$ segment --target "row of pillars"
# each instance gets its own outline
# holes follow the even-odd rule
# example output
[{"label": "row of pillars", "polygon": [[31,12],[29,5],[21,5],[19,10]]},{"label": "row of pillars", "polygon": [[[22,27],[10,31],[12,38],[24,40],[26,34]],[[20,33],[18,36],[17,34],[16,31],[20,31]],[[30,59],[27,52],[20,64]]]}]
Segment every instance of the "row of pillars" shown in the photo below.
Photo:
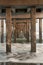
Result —
[{"label": "row of pillars", "polygon": [[[9,52],[11,52],[11,43],[12,31],[12,23],[11,12],[11,8],[6,8],[6,50],[7,54]],[[35,16],[36,12],[36,8],[34,7],[31,8],[31,14],[30,12],[31,18],[30,22],[31,20],[31,52],[36,52],[36,20]],[[40,40],[39,38],[40,42],[42,42],[42,19],[39,19],[39,36]],[[1,22],[2,24],[2,35],[1,42],[3,42],[3,22]],[[16,20],[14,20],[13,25],[13,27],[16,28],[16,24]],[[16,29],[14,31],[14,32],[15,37],[14,35],[15,39],[14,41],[16,42]],[[29,39],[28,37],[27,39]],[[28,26],[28,23],[27,24]],[[28,33],[28,30],[27,31]]]},{"label": "row of pillars", "polygon": [[[29,35],[30,31],[30,25],[31,27],[30,22],[31,21],[27,19],[25,25],[26,23],[25,27],[26,25],[26,34],[27,42],[29,42],[29,37],[30,33]],[[39,22],[39,43],[42,43],[42,19],[40,17]],[[4,20],[2,18],[1,23],[1,43],[4,43],[4,39],[3,41],[4,37]],[[16,43],[15,39],[14,42]],[[16,20],[15,19],[15,21],[16,21]],[[14,21],[13,20],[13,22],[14,22]],[[15,24],[14,25],[15,27]],[[17,29],[16,30],[17,32]],[[16,37],[15,38],[16,40]]]}]

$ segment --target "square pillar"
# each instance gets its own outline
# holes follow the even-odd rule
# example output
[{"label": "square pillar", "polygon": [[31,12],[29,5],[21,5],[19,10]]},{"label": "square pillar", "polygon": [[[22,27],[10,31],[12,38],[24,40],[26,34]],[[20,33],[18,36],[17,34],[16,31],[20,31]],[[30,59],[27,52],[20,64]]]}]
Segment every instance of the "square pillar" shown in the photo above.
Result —
[{"label": "square pillar", "polygon": [[31,9],[31,52],[36,52],[36,18],[35,17],[36,9],[37,8],[33,7]]},{"label": "square pillar", "polygon": [[42,19],[39,19],[39,43],[42,43]]},{"label": "square pillar", "polygon": [[1,43],[4,43],[4,22],[5,21],[1,20]]},{"label": "square pillar", "polygon": [[7,54],[9,52],[11,52],[11,43],[12,31],[12,25],[11,14],[11,8],[9,7],[10,8],[6,8],[6,50]]},{"label": "square pillar", "polygon": [[27,26],[26,24],[26,32],[27,42],[29,42],[29,20],[27,18],[26,22]]},{"label": "square pillar", "polygon": [[13,22],[14,34],[14,43],[16,43],[16,35],[17,37],[16,32],[16,21],[15,18]]}]

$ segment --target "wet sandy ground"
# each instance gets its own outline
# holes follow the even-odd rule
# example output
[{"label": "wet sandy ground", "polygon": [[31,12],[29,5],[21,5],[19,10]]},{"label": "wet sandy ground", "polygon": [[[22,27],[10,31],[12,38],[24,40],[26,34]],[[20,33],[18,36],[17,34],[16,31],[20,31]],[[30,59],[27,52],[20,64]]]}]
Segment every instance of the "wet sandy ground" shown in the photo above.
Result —
[{"label": "wet sandy ground", "polygon": [[43,44],[41,43],[37,43],[36,48],[36,52],[34,53],[29,52],[31,51],[31,44],[27,44],[23,43],[24,44],[14,43],[16,44],[12,43],[11,47],[12,53],[9,53],[7,56],[6,51],[6,47],[5,43],[0,43],[0,62],[9,62],[22,63],[43,63]]},{"label": "wet sandy ground", "polygon": [[29,64],[25,63],[19,63],[7,62],[0,62],[0,65],[43,65],[43,63],[27,63]]}]

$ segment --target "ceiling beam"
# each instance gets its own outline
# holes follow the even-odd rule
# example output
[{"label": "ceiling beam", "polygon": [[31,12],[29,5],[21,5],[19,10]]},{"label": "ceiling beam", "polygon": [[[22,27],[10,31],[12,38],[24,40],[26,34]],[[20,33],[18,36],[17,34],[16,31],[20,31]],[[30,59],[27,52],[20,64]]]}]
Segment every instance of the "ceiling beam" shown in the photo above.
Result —
[{"label": "ceiling beam", "polygon": [[43,0],[0,0],[0,5],[5,6],[14,6],[12,5],[16,6],[17,4],[17,6],[21,5],[25,5],[32,6],[43,5]]},{"label": "ceiling beam", "polygon": [[[21,18],[31,18],[30,14],[26,13],[28,14],[20,14],[12,16],[10,17],[13,18],[18,18],[16,19]],[[39,13],[36,13],[36,17],[37,19],[42,18],[43,18],[43,12]],[[7,16],[0,16],[0,20],[2,18],[3,19],[7,18],[5,17]]]}]

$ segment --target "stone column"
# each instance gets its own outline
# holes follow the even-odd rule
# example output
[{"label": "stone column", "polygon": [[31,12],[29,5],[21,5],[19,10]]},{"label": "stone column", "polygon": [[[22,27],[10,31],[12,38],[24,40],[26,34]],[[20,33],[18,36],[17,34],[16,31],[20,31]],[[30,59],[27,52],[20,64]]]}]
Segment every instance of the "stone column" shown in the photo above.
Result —
[{"label": "stone column", "polygon": [[31,52],[36,52],[36,18],[35,17],[36,9],[37,8],[33,7],[31,9]]},{"label": "stone column", "polygon": [[9,52],[11,52],[11,43],[12,31],[12,25],[11,14],[11,8],[9,7],[10,8],[6,8],[6,50],[7,54]]},{"label": "stone column", "polygon": [[42,43],[42,19],[39,19],[39,43]]},{"label": "stone column", "polygon": [[27,18],[26,22],[27,20],[27,26],[26,29],[27,27],[26,31],[27,29],[26,34],[27,38],[27,42],[29,42],[29,20]]},{"label": "stone column", "polygon": [[16,22],[15,18],[13,22],[14,34],[14,43],[16,43]]},{"label": "stone column", "polygon": [[4,22],[5,21],[1,20],[1,43],[4,43]]}]

